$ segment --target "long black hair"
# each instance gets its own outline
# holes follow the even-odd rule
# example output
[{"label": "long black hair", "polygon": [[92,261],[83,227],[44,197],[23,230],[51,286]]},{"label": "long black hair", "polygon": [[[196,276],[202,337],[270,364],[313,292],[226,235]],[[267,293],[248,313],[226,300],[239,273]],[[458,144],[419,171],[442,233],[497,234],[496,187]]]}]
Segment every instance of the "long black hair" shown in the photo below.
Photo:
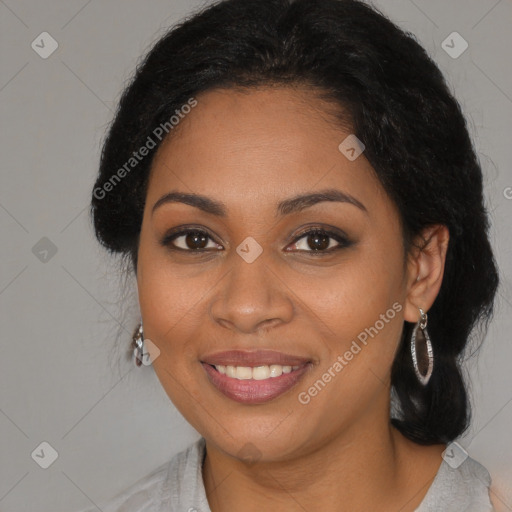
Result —
[{"label": "long black hair", "polygon": [[[139,235],[151,162],[164,134],[173,135],[172,116],[177,116],[198,93],[216,88],[249,88],[264,85],[303,85],[315,89],[342,109],[352,131],[366,146],[364,153],[400,214],[404,246],[408,250],[414,237],[431,224],[446,224],[450,234],[442,287],[429,313],[428,327],[436,361],[430,382],[424,389],[415,378],[407,342],[414,324],[405,322],[399,349],[392,368],[391,382],[401,413],[390,421],[408,438],[420,444],[447,443],[465,431],[469,423],[469,401],[459,365],[463,351],[477,326],[486,328],[492,315],[494,298],[498,284],[498,273],[488,236],[489,224],[483,198],[482,173],[461,109],[441,73],[414,36],[400,29],[375,8],[356,0],[227,0],[215,3],[194,14],[160,38],[138,66],[133,78],[122,94],[117,111],[104,142],[99,171],[92,195],[91,212],[97,239],[112,252],[126,256],[136,270]],[[133,158],[142,148],[152,146],[144,158]]]}]

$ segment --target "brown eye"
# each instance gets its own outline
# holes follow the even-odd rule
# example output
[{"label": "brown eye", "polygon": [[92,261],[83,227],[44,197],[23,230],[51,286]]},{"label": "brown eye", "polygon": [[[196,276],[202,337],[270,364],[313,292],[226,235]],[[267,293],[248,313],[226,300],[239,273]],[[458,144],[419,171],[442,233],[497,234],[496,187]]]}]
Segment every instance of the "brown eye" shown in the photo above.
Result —
[{"label": "brown eye", "polygon": [[187,248],[194,249],[204,249],[207,245],[208,236],[202,233],[198,232],[191,232],[186,234],[184,239],[184,243]]},{"label": "brown eye", "polygon": [[317,233],[307,235],[306,239],[309,247],[313,250],[320,250],[329,248],[330,243],[329,241],[331,237],[325,234]]},{"label": "brown eye", "polygon": [[[347,237],[335,232],[329,231],[323,229],[315,228],[304,232],[292,242],[295,247],[293,250],[300,252],[307,252],[316,255],[329,254],[335,251],[352,245],[352,243]],[[208,252],[212,249],[222,250],[222,246],[215,243],[212,238],[206,231],[198,229],[183,229],[179,231],[175,231],[165,236],[161,243],[172,250],[194,253]]]},{"label": "brown eye", "polygon": [[[218,247],[208,234],[204,231],[195,229],[196,230],[185,230],[166,236],[162,242],[163,245],[171,245],[173,249],[174,249],[192,252],[197,252],[211,248],[215,248]],[[208,241],[210,240],[213,246],[208,247]]]},{"label": "brown eye", "polygon": [[[350,246],[353,243],[340,234],[316,228],[307,231],[303,233],[294,241],[295,249],[301,252],[308,252],[320,254],[323,253],[327,253],[327,254],[339,249]],[[301,243],[300,241],[304,239]]]}]

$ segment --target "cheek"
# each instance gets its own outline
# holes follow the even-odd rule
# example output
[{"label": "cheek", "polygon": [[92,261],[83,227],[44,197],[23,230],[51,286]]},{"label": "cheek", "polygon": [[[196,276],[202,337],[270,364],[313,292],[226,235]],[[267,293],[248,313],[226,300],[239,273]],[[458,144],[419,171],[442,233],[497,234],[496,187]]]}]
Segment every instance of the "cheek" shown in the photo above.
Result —
[{"label": "cheek", "polygon": [[[388,243],[384,240],[359,247],[357,253],[343,263],[332,268],[329,279],[308,279],[296,280],[301,289],[296,293],[304,298],[308,309],[314,312],[317,325],[328,327],[326,341],[328,352],[321,362],[320,367],[307,386],[315,385],[319,376],[329,389],[324,394],[321,381],[316,387],[323,390],[314,397],[318,405],[323,404],[328,408],[330,403],[355,409],[376,394],[386,392],[391,368],[403,327],[403,299],[401,286],[403,274],[402,248],[399,242]],[[347,402],[347,397],[359,396],[359,400]],[[300,389],[307,392],[307,388]]]},{"label": "cheek", "polygon": [[139,289],[139,300],[145,328],[145,335],[172,355],[177,353],[182,359],[184,354],[181,344],[184,345],[185,340],[190,339],[191,331],[204,320],[204,313],[201,313],[202,299],[204,292],[201,288],[193,286],[182,286],[179,280],[171,279],[167,274],[155,271],[151,279],[147,280]]},{"label": "cheek", "polygon": [[144,336],[152,341],[160,349],[160,354],[153,362],[153,368],[163,388],[174,405],[185,414],[188,420],[195,428],[199,428],[195,418],[201,416],[201,411],[196,409],[202,402],[201,390],[197,383],[201,368],[198,362],[197,346],[190,341],[194,339],[194,333],[204,316],[199,313],[204,292],[201,286],[192,285],[186,279],[178,277],[176,271],[170,272],[170,265],[163,260],[158,251],[154,252],[145,249],[142,245],[139,254],[139,267],[141,271],[137,277],[139,300],[144,326]]},{"label": "cheek", "polygon": [[[371,326],[395,303],[403,301],[403,263],[400,243],[381,243],[376,237],[367,239],[353,251],[345,255],[340,263],[307,274],[296,268],[292,270],[284,267],[280,277],[293,292],[292,297],[298,298],[297,303],[303,310],[303,315],[315,317],[320,329],[337,342],[346,343]],[[390,314],[395,315],[396,311],[392,310]]]},{"label": "cheek", "polygon": [[191,326],[197,325],[200,317],[200,311],[206,288],[196,281],[193,285],[187,277],[180,276],[179,268],[170,265],[163,250],[153,247],[142,234],[138,258],[137,281],[138,295],[141,312],[144,323],[144,335],[155,343],[159,348],[163,355],[167,355],[172,362],[182,358],[186,355],[183,346],[190,333]]}]

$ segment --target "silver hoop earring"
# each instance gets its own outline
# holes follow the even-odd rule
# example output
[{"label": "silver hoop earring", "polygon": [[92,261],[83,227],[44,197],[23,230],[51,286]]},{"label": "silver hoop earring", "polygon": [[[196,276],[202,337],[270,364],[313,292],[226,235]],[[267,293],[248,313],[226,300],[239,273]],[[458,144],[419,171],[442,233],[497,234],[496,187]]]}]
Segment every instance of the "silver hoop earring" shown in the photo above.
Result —
[{"label": "silver hoop earring", "polygon": [[142,365],[143,361],[144,347],[144,343],[143,326],[141,321],[137,327],[136,327],[132,337],[132,344],[134,347],[134,361],[136,366],[139,367]]},{"label": "silver hoop earring", "polygon": [[[433,369],[433,351],[431,342],[426,328],[427,324],[427,314],[419,307],[420,314],[420,318],[413,329],[411,339],[411,352],[414,369],[419,382],[424,386],[428,385]],[[418,358],[418,348],[421,347],[421,353]]]}]

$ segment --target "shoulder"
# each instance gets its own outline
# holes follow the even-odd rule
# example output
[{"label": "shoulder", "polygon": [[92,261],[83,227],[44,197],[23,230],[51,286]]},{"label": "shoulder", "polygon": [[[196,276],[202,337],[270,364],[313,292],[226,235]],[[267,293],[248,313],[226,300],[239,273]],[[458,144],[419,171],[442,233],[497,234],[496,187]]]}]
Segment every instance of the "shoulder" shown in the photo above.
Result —
[{"label": "shoulder", "polygon": [[489,495],[489,489],[491,485],[491,476],[485,467],[477,461],[468,456],[459,464],[451,464],[444,458],[434,480],[422,503],[416,512],[432,512],[442,510],[448,512],[464,510],[466,512],[494,512]]},{"label": "shoulder", "polygon": [[162,490],[162,507],[161,511],[186,510],[184,511],[193,510],[210,511],[202,478],[202,466],[205,454],[205,439],[201,438],[179,454],[177,454],[170,463],[166,480],[163,485]]},{"label": "shoulder", "polygon": [[172,510],[181,510],[182,504],[187,503],[187,509],[195,503],[203,505],[202,498],[206,501],[201,471],[205,445],[204,438],[200,439],[174,456],[171,460],[156,468],[150,473],[137,481],[132,485],[104,503],[100,503],[81,512],[97,512],[99,508],[104,512],[160,512]]}]

